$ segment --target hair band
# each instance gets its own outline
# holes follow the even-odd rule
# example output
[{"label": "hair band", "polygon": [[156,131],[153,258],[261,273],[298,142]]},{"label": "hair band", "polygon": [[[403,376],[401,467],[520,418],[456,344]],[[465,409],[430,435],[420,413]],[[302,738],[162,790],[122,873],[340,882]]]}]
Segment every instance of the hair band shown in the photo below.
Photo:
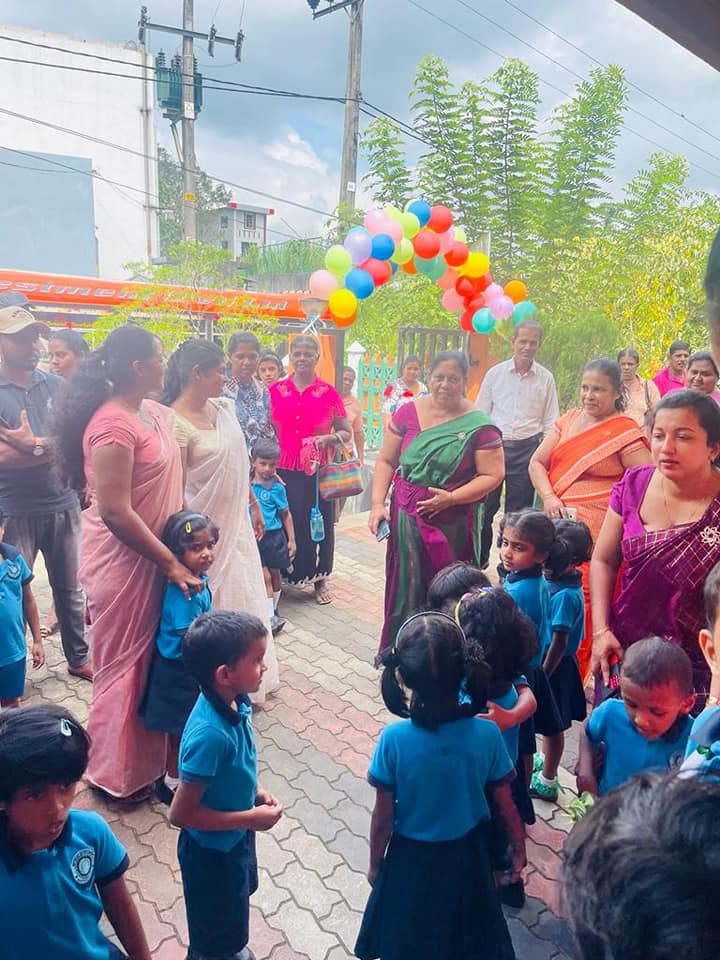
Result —
[{"label": "hair band", "polygon": [[410,622],[417,618],[421,617],[434,616],[441,617],[447,620],[455,626],[461,634],[463,641],[465,640],[465,635],[458,621],[452,616],[440,611],[420,611],[407,618],[401,625],[396,634],[395,645],[394,649],[397,650],[397,647],[401,633]]}]

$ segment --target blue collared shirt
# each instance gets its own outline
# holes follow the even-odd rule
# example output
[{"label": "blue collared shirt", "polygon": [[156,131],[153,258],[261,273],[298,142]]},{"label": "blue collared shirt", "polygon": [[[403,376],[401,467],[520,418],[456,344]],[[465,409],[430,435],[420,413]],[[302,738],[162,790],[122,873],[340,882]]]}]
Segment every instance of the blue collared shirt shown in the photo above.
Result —
[{"label": "blue collared shirt", "polygon": [[0,954],[4,960],[23,960],[47,958],[54,960],[109,960],[110,944],[98,925],[104,912],[99,890],[124,874],[129,862],[126,852],[103,819],[95,812],[71,809],[61,836],[50,848],[27,854],[20,852],[8,837],[4,822],[0,827]]},{"label": "blue collared shirt", "polygon": [[511,573],[505,578],[503,586],[513,599],[519,608],[534,624],[538,642],[538,652],[530,662],[530,666],[540,666],[551,641],[550,616],[550,595],[547,583],[543,576],[541,567],[538,565],[527,570]]},{"label": "blue collared shirt", "polygon": [[207,575],[201,573],[200,578],[203,582],[203,587],[198,593],[191,593],[187,599],[178,585],[171,583],[167,585],[163,600],[160,623],[156,637],[156,644],[159,654],[168,659],[182,659],[182,638],[195,619],[203,613],[210,611],[212,607],[212,598]]},{"label": "blue collared shirt", "polygon": [[23,557],[14,547],[0,542],[0,668],[18,662],[26,656],[27,650],[25,631],[25,618],[23,598],[23,585],[32,581],[33,576]]},{"label": "blue collared shirt", "polygon": [[[257,776],[256,753],[252,727],[252,713],[249,700],[239,701],[237,712],[221,703],[222,712],[201,692],[186,723],[181,740],[179,762],[180,779],[187,782],[203,783],[207,786],[201,802],[204,806],[217,811],[243,811],[253,809],[257,790]],[[189,832],[200,845],[228,852],[244,836],[245,830],[225,831],[214,831],[190,829]]]},{"label": "blue collared shirt", "polygon": [[575,656],[585,636],[585,604],[582,586],[582,576],[579,572],[553,580],[548,580],[548,585],[550,596],[550,611],[551,631],[566,631],[568,635],[568,640],[565,656]]}]

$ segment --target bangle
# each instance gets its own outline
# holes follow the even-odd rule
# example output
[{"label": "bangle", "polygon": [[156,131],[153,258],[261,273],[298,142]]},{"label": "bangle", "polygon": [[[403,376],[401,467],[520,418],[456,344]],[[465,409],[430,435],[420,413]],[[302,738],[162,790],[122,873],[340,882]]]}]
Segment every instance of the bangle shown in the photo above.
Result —
[{"label": "bangle", "polygon": [[606,633],[612,632],[609,627],[604,627],[594,631],[592,635],[594,639],[599,637]]},{"label": "bangle", "polygon": [[717,697],[712,695],[708,695],[705,702],[705,707],[712,706],[716,706],[720,704],[720,699]]},{"label": "bangle", "polygon": [[553,490],[552,490],[544,492],[540,492],[540,495],[543,500],[547,499],[550,497],[555,497],[556,495]]}]

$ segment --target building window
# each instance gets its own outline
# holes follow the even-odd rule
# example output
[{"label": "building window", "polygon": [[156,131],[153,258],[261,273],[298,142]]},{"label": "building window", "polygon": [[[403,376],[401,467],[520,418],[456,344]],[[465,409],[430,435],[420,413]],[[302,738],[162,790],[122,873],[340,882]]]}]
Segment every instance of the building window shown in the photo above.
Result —
[{"label": "building window", "polygon": [[253,244],[246,242],[241,242],[241,254],[243,257],[248,254]]},{"label": "building window", "polygon": [[244,228],[252,230],[256,229],[256,213],[246,212],[244,214]]},{"label": "building window", "polygon": [[221,248],[226,251],[229,247],[228,241],[226,240],[222,240],[221,243]]},{"label": "building window", "polygon": [[223,230],[224,229],[228,228],[229,224],[229,217],[226,215],[222,215],[220,218],[220,226]]}]

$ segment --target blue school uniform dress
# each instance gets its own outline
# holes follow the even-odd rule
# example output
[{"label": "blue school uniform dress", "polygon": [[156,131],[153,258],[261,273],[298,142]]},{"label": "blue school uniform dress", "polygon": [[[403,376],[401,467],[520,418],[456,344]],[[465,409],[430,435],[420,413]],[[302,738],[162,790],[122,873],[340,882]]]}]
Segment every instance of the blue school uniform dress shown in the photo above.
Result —
[{"label": "blue school uniform dress", "polygon": [[622,700],[610,699],[594,709],[586,725],[586,734],[591,743],[601,745],[604,758],[602,774],[598,781],[599,791],[602,796],[612,789],[623,784],[635,774],[645,770],[663,772],[679,767],[684,756],[693,721],[687,716],[680,716],[667,733],[661,738],[649,740],[642,736],[633,725]]},{"label": "blue school uniform dress", "polygon": [[24,692],[26,668],[27,647],[23,598],[23,586],[32,581],[33,575],[19,551],[10,545],[0,542],[0,699],[13,700],[22,697]]},{"label": "blue school uniform dress", "polygon": [[[207,957],[223,957],[244,950],[249,938],[249,897],[257,888],[257,872],[254,832],[249,830],[209,831],[183,828],[178,841],[178,857],[182,876],[191,950]],[[181,781],[205,784],[202,805],[216,811],[240,811],[253,809],[257,790],[256,751],[252,727],[252,714],[249,698],[239,699],[237,712],[214,695],[201,692],[187,722],[180,745],[179,772]]]},{"label": "blue school uniform dress", "polygon": [[394,793],[393,830],[384,861],[370,895],[355,948],[355,955],[363,960],[406,960],[410,957],[461,957],[467,960],[509,960],[515,956],[493,883],[488,848],[490,813],[485,791],[489,787],[511,780],[514,768],[497,725],[473,716],[427,730],[407,719],[391,724],[382,731],[368,773],[368,780],[376,788]]},{"label": "blue school uniform dress", "polygon": [[4,815],[0,818],[0,956],[6,960],[109,960],[123,956],[102,932],[99,925],[103,912],[100,890],[123,875],[129,864],[126,852],[103,819],[95,812],[71,809],[63,831],[50,848],[27,854],[17,849],[8,835]]},{"label": "blue school uniform dress", "polygon": [[709,781],[717,783],[720,779],[720,706],[706,708],[694,721],[691,729],[684,759],[681,768],[681,776],[698,776]]},{"label": "blue school uniform dress", "polygon": [[286,570],[290,565],[290,559],[288,551],[288,543],[280,515],[281,511],[289,510],[286,488],[276,479],[269,487],[259,482],[252,482],[252,488],[260,505],[265,525],[265,534],[258,544],[262,566],[271,569]]},{"label": "blue school uniform dress", "polygon": [[547,677],[541,665],[551,641],[550,616],[550,596],[547,583],[542,573],[542,568],[539,564],[529,569],[508,574],[503,583],[504,588],[511,596],[519,608],[532,622],[535,627],[538,643],[538,651],[531,660],[526,671],[528,682],[536,698],[537,708],[535,715],[520,726],[520,752],[525,755],[536,752],[535,734],[552,736],[562,731],[562,721]]},{"label": "blue school uniform dress", "polygon": [[171,583],[167,585],[163,600],[160,623],[155,640],[155,653],[139,713],[145,727],[154,730],[180,737],[185,724],[199,693],[199,686],[193,677],[185,670],[182,659],[182,643],[184,635],[196,618],[212,609],[212,598],[207,575],[202,574],[203,589],[186,598],[178,585]]},{"label": "blue school uniform dress", "polygon": [[585,607],[581,572],[576,572],[549,581],[551,634],[557,631],[564,631],[569,635],[565,654],[556,668],[549,678],[564,730],[569,729],[573,721],[583,721],[587,713],[587,704],[576,656],[585,634]]}]

